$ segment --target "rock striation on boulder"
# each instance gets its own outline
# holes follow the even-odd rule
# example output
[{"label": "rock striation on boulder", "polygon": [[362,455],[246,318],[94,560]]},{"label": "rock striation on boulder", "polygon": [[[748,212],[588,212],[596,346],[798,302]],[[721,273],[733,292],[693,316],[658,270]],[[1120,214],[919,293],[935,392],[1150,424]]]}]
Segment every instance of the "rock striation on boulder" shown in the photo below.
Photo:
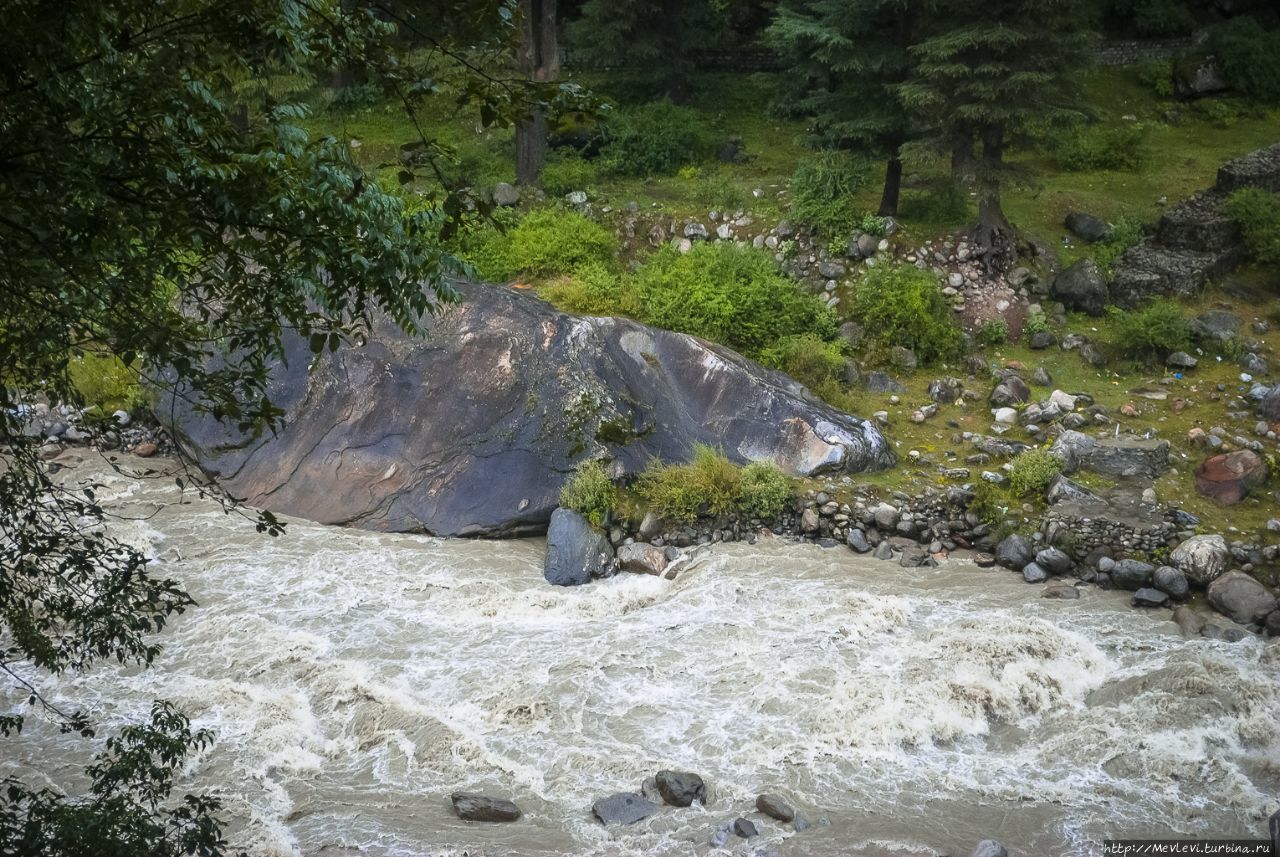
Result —
[{"label": "rock striation on boulder", "polygon": [[366,344],[314,357],[302,337],[286,336],[284,360],[271,368],[269,394],[286,415],[279,433],[247,434],[192,409],[179,393],[158,403],[157,416],[172,429],[182,450],[233,495],[253,506],[329,524],[454,536],[515,536],[545,531],[562,484],[583,457],[608,456],[615,477],[639,472],[654,455],[666,461],[684,461],[695,441],[716,445],[737,462],[768,460],[797,475],[882,469],[895,463],[894,452],[875,425],[822,404],[793,379],[707,341],[618,318],[578,317],[562,313],[533,296],[500,286],[460,283],[460,301],[425,322],[424,336],[407,336],[387,318],[376,319]]}]

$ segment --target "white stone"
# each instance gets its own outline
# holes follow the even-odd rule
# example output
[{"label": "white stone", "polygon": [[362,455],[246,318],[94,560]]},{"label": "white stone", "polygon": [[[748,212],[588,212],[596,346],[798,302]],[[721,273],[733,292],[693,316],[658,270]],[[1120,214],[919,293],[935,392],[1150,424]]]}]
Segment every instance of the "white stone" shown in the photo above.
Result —
[{"label": "white stone", "polygon": [[1002,407],[993,410],[992,412],[995,420],[999,423],[1011,425],[1016,423],[1018,415],[1016,409],[1009,407]]},{"label": "white stone", "polygon": [[1070,395],[1061,390],[1055,389],[1049,397],[1049,401],[1057,406],[1063,413],[1068,413],[1074,410],[1076,405],[1076,398]]}]

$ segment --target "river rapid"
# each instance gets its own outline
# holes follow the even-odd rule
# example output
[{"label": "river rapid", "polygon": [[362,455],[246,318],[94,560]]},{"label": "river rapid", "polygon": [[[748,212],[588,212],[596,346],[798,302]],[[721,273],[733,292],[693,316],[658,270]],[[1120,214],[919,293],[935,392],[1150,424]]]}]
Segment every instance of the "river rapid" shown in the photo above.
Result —
[{"label": "river rapid", "polygon": [[[1181,638],[1165,612],[1134,612],[1126,594],[1085,588],[1079,601],[1045,600],[1017,575],[953,560],[936,569],[905,569],[851,553],[771,540],[706,549],[673,581],[628,574],[574,589],[552,588],[541,579],[543,541],[480,542],[370,533],[291,521],[286,536],[272,540],[210,501],[181,495],[171,479],[132,479],[87,462],[73,473],[97,477],[112,511],[148,519],[115,523],[114,532],[154,556],[158,572],[180,579],[200,604],[163,634],[165,650],[149,671],[103,665],[84,676],[43,680],[45,693],[93,711],[103,726],[144,718],[153,698],[169,698],[218,740],[185,768],[179,788],[212,790],[223,798],[231,843],[256,855],[667,855],[777,852],[781,855],[966,855],[981,838],[999,838],[1016,855],[1098,854],[1105,837],[1261,837],[1280,800],[1280,640],[1231,643]],[[594,800],[639,785],[663,767],[698,772],[710,787],[707,807],[668,809],[632,827],[606,829],[590,816]],[[87,745],[32,717],[21,738],[5,740],[0,772],[75,784]],[[465,823],[454,817],[447,796],[456,789],[513,798],[526,814],[513,825]],[[781,792],[814,826],[800,834],[753,811],[760,791]],[[712,849],[711,833],[740,814],[755,820],[763,836]]]}]

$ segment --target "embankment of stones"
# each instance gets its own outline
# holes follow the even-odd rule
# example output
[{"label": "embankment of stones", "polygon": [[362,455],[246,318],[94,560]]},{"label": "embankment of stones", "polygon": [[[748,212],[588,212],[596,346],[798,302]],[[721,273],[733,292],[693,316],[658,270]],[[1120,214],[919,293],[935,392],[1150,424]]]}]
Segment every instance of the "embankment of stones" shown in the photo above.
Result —
[{"label": "embankment of stones", "polygon": [[1230,271],[1246,257],[1238,227],[1225,211],[1226,198],[1234,191],[1250,186],[1280,192],[1280,143],[1232,161],[1220,168],[1214,187],[1193,196],[1169,209],[1162,217],[1154,235],[1122,254],[1115,264],[1111,289],[1113,303],[1132,307],[1156,295],[1193,296],[1209,281]]}]

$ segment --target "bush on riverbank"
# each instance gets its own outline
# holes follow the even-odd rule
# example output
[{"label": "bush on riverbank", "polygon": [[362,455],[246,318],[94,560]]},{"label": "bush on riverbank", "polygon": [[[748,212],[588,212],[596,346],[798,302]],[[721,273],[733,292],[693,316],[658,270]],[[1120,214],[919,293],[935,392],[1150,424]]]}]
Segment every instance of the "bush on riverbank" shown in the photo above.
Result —
[{"label": "bush on riverbank", "polygon": [[106,354],[84,353],[69,360],[67,369],[73,389],[81,396],[85,406],[95,407],[103,414],[109,415],[118,410],[123,410],[132,414],[146,405],[146,398],[139,383],[138,374],[114,355]]},{"label": "bush on riverbank", "polygon": [[1012,460],[1009,476],[1010,488],[1017,497],[1041,497],[1049,483],[1063,470],[1063,463],[1046,449],[1031,449],[1020,454]]},{"label": "bush on riverbank", "polygon": [[703,444],[695,444],[690,462],[682,464],[665,464],[655,458],[637,481],[637,491],[653,510],[670,522],[692,523],[701,514],[717,516],[740,512],[756,518],[768,518],[778,514],[793,495],[791,480],[774,464],[766,462],[754,462],[741,468],[731,462],[719,449]]},{"label": "bush on riverbank", "polygon": [[853,314],[864,326],[868,335],[883,348],[899,346],[911,349],[922,363],[926,365],[957,358],[964,352],[964,336],[954,321],[951,307],[938,288],[935,275],[908,265],[878,267],[870,270],[856,286],[852,302]]},{"label": "bush on riverbank", "polygon": [[1189,349],[1192,344],[1191,328],[1178,304],[1169,299],[1158,299],[1139,310],[1130,311],[1112,307],[1107,309],[1112,324],[1111,347],[1122,357],[1142,361],[1161,360],[1172,352]]},{"label": "bush on riverbank", "polygon": [[581,461],[575,469],[574,475],[562,486],[560,494],[560,505],[576,512],[584,517],[593,525],[599,527],[616,506],[616,488],[606,472],[602,461]]}]

